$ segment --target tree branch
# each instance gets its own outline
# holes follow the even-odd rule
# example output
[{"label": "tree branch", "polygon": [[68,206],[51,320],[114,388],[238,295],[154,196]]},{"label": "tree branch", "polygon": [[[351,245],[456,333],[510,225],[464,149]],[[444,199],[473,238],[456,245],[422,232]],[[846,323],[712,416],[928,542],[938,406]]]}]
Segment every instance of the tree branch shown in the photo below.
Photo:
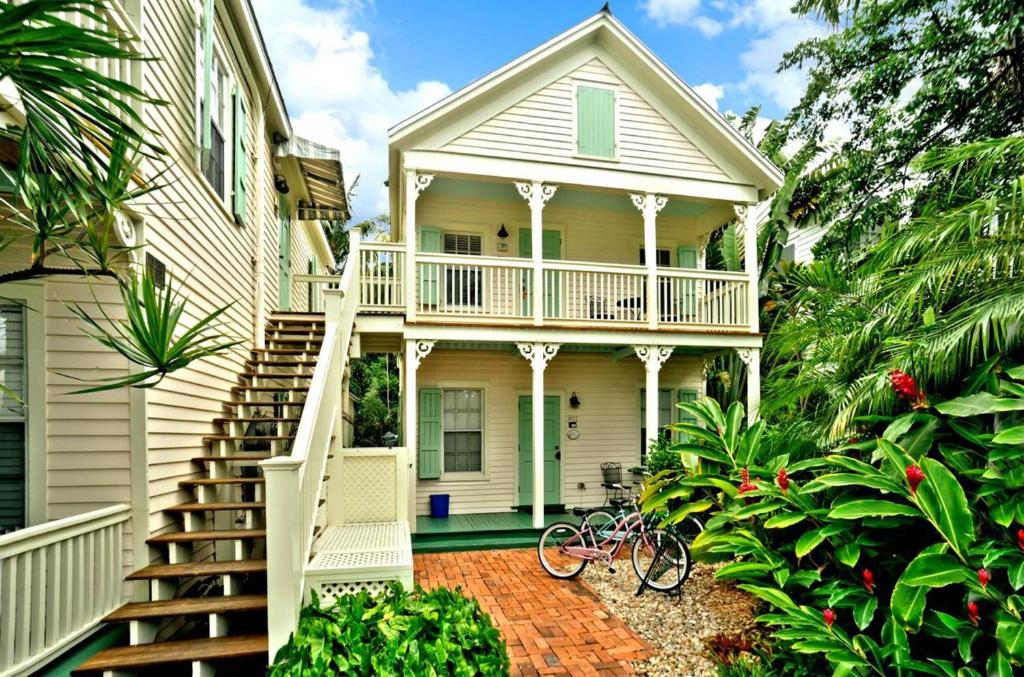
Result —
[{"label": "tree branch", "polygon": [[35,266],[6,273],[0,275],[0,284],[56,275],[68,275],[84,277],[108,277],[116,279],[117,275],[114,271],[106,269],[97,269],[62,267],[54,267],[41,265]]}]

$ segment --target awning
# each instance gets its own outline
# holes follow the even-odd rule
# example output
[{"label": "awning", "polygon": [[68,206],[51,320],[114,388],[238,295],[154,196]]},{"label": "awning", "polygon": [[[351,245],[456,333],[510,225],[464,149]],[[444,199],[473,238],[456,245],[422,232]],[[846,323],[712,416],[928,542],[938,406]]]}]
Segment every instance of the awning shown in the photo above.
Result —
[{"label": "awning", "polygon": [[275,145],[275,155],[280,158],[293,157],[297,160],[309,200],[300,200],[297,209],[297,218],[301,220],[324,220],[328,221],[347,220],[350,214],[347,202],[340,154],[339,150],[293,135],[290,139]]}]

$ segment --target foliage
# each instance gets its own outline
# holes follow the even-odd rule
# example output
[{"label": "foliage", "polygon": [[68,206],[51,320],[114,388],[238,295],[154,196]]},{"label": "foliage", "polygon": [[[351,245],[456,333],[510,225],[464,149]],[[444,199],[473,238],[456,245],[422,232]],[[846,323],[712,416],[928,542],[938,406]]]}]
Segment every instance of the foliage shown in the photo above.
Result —
[{"label": "foliage", "polygon": [[645,466],[646,472],[651,475],[657,475],[664,471],[679,471],[683,469],[683,464],[680,455],[671,449],[672,445],[667,437],[662,436],[657,439],[652,446],[646,457]]},{"label": "foliage", "polygon": [[696,441],[674,447],[702,459],[697,473],[653,484],[643,496],[645,510],[672,498],[690,497],[669,516],[676,521],[689,512],[717,510],[693,545],[696,559],[730,561],[716,571],[716,578],[733,580],[771,607],[760,619],[790,651],[824,658],[841,674],[1010,675],[1024,663],[1024,469],[1024,368],[1002,369],[996,357],[978,366],[951,399],[922,392],[910,375],[892,374],[904,410],[895,416],[876,415],[864,420],[865,439],[846,444],[827,456],[792,462],[786,454],[772,455],[761,445],[763,422],[743,430],[741,405],[735,404],[724,415],[714,399],[679,405],[700,423],[673,425]]},{"label": "foliage", "polygon": [[1024,280],[1018,272],[1024,252],[1024,137],[1010,137],[928,152],[917,164],[924,170],[949,175],[944,195],[911,220],[889,224],[864,260],[850,271],[831,258],[788,269],[778,282],[785,291],[775,302],[775,313],[763,355],[772,369],[766,377],[762,414],[774,423],[796,422],[795,437],[832,443],[856,432],[855,417],[870,413],[890,413],[896,402],[886,380],[893,369],[914,373],[926,391],[946,388],[968,373],[970,366],[998,353],[1010,354],[1021,348],[1024,335],[1017,328],[1024,311]]},{"label": "foliage", "polygon": [[[131,248],[118,245],[114,220],[119,212],[155,189],[160,171],[143,181],[140,169],[141,159],[165,160],[164,151],[154,143],[157,133],[146,126],[136,110],[136,104],[163,105],[130,84],[106,76],[87,64],[111,59],[137,61],[145,58],[124,46],[121,37],[105,31],[104,4],[93,0],[31,0],[0,5],[0,78],[14,86],[24,117],[21,125],[0,130],[0,143],[17,145],[17,163],[10,178],[15,190],[10,201],[4,200],[0,252],[13,251],[12,245],[23,245],[30,254],[23,267],[0,274],[0,283],[72,274],[90,281],[99,277],[117,280],[128,320],[112,320],[97,301],[103,325],[78,304],[70,309],[88,325],[88,334],[142,369],[134,375],[107,381],[82,393],[124,386],[149,387],[159,382],[165,374],[237,344],[211,328],[226,308],[217,309],[190,326],[183,326],[184,304],[168,287],[161,296],[147,273],[137,274],[132,268]],[[76,26],[74,18],[88,27]]]},{"label": "foliage", "polygon": [[350,387],[350,391],[355,399],[355,419],[354,444],[358,447],[378,447],[384,445],[384,435],[389,432],[397,434],[400,406],[397,356],[393,354],[366,354],[357,360],[353,360]]},{"label": "foliage", "polygon": [[821,184],[819,219],[829,230],[815,250],[819,258],[832,258],[853,265],[864,240],[888,224],[927,213],[933,201],[944,196],[949,174],[939,168],[915,165],[915,159],[937,147],[956,146],[1024,132],[1024,16],[1018,0],[959,0],[955,2],[912,0],[799,0],[796,12],[818,14],[838,30],[803,42],[783,58],[780,69],[806,67],[810,79],[802,99],[786,119],[793,137],[820,144],[837,121],[850,132],[835,153],[835,170]]},{"label": "foliage", "polygon": [[489,616],[481,610],[478,602],[463,595],[460,589],[437,588],[427,593],[417,586],[411,594],[396,583],[374,598],[366,592],[338,597],[330,607],[322,608],[314,594],[313,603],[302,610],[297,631],[286,645],[279,650],[267,673],[272,677],[330,675],[507,675],[510,667],[505,644]]}]

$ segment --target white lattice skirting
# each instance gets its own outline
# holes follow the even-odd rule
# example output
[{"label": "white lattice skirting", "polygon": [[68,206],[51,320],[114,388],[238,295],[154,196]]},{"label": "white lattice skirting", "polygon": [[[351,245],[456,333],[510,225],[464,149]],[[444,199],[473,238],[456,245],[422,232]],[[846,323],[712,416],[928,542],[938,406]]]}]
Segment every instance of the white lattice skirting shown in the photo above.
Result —
[{"label": "white lattice skirting", "polygon": [[399,581],[408,588],[413,584],[413,569],[410,533],[407,522],[381,522],[328,527],[317,541],[316,553],[306,569],[306,579],[309,589],[316,592],[322,603],[329,604],[338,596],[366,590],[373,594],[381,591],[392,581]]}]

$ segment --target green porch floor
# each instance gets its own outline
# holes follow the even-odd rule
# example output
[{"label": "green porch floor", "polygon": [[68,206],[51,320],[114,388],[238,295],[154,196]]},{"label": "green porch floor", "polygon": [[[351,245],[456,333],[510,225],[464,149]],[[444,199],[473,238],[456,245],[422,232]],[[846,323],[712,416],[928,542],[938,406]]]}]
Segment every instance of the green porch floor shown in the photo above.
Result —
[{"label": "green porch floor", "polygon": [[[412,547],[414,553],[442,552],[507,548],[532,547],[536,544],[542,529],[535,529],[532,524],[532,515],[520,512],[460,514],[441,519],[418,515],[416,533],[412,534]],[[559,513],[544,513],[545,527],[560,521],[575,521],[571,514]]]}]

